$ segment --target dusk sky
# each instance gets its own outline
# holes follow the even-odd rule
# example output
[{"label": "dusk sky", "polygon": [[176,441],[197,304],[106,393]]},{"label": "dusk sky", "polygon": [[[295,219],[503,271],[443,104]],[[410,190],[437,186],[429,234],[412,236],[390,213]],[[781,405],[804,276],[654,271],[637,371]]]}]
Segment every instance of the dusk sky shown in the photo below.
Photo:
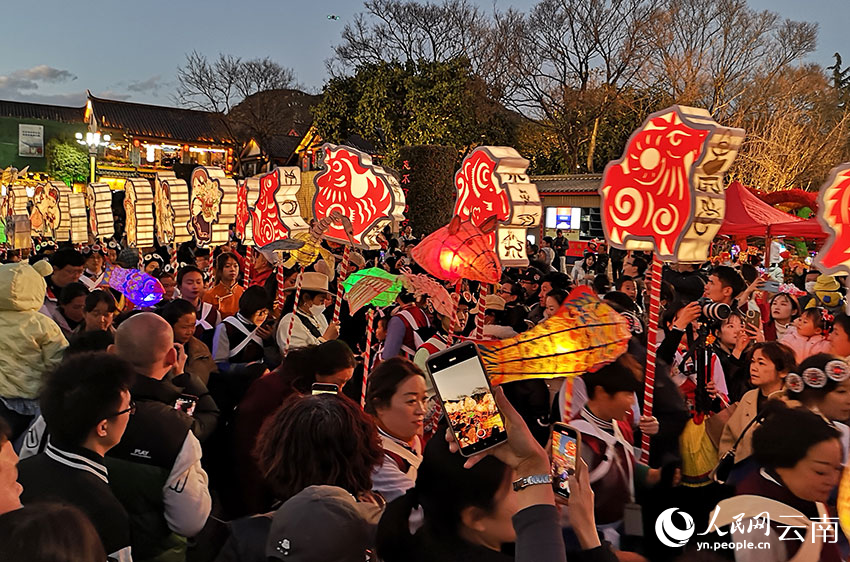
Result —
[{"label": "dusk sky", "polygon": [[[295,71],[298,81],[310,91],[318,92],[327,78],[324,61],[332,55],[332,47],[339,43],[342,28],[363,5],[353,0],[298,1],[294,0],[233,0],[124,2],[119,0],[92,0],[74,5],[62,0],[42,0],[36,3],[20,4],[6,16],[0,47],[0,99],[81,106],[87,87],[97,96],[171,106],[177,67],[183,64],[185,53],[196,50],[214,59],[219,52],[250,58],[267,56]],[[820,27],[818,50],[811,60],[826,65],[832,64],[832,54],[837,51],[845,55],[845,64],[850,63],[850,45],[844,28],[850,19],[850,3],[846,0],[816,0],[802,3],[796,0],[749,0],[753,8],[775,10],[785,17],[816,22]],[[535,4],[535,0],[476,0],[484,9],[516,7],[525,11]],[[339,16],[338,20],[327,19],[329,14]]]}]

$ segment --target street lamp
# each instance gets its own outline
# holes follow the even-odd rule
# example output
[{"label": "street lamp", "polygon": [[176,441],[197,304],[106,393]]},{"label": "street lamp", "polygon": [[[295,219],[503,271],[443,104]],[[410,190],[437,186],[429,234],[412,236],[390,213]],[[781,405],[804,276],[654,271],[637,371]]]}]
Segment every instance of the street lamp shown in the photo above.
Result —
[{"label": "street lamp", "polygon": [[100,132],[96,132],[89,131],[84,135],[79,131],[75,136],[78,143],[88,147],[90,162],[90,182],[95,182],[96,161],[97,151],[99,147],[108,145],[111,139],[110,134],[105,134],[101,136]]}]

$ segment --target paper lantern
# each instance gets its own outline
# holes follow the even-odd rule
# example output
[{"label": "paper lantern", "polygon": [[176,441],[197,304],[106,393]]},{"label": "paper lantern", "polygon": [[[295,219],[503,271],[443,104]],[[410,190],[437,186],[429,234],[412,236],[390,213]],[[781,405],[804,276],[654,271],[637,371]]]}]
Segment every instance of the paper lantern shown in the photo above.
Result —
[{"label": "paper lantern", "polygon": [[66,195],[69,203],[69,217],[70,241],[75,244],[81,244],[88,243],[89,239],[88,226],[88,219],[86,211],[86,197],[81,193],[70,192]]},{"label": "paper lantern", "polygon": [[125,230],[128,245],[139,248],[154,246],[154,232],[155,222],[153,206],[153,193],[150,182],[143,178],[130,178],[125,181],[124,189],[125,193],[124,206],[126,218],[125,223]]},{"label": "paper lantern", "polygon": [[[404,195],[397,180],[383,167],[373,164],[371,156],[348,147],[325,144],[322,148],[324,156],[323,169],[314,178],[316,193],[313,202],[313,212],[316,220],[324,219],[337,212],[349,219],[352,228],[351,236],[356,246],[366,249],[380,249],[379,234],[387,224],[396,224],[402,220],[405,203]],[[342,226],[335,223],[330,226],[325,235],[328,240],[343,244],[349,243],[349,236]]]},{"label": "paper lantern", "polygon": [[192,240],[192,235],[187,226],[190,218],[189,195],[188,184],[183,180],[178,178],[172,172],[157,172],[154,185],[156,216],[156,229],[159,240],[162,244],[182,243]]},{"label": "paper lantern", "polygon": [[403,288],[398,275],[391,274],[380,268],[369,268],[356,271],[347,277],[342,284],[346,292],[346,299],[349,303],[350,314],[353,314],[363,306],[370,304],[374,306],[381,307],[392,305]]},{"label": "paper lantern", "polygon": [[26,190],[26,186],[9,186],[7,193],[7,197],[10,199],[6,208],[15,216],[25,216],[29,217],[29,212],[27,208],[29,199]]},{"label": "paper lantern", "polygon": [[252,178],[247,178],[238,184],[237,193],[237,207],[235,227],[235,235],[246,245],[250,246],[254,245],[253,234],[253,230],[251,222],[251,212],[259,198],[260,186],[259,178],[254,177]]},{"label": "paper lantern", "polygon": [[199,246],[224,244],[228,241],[229,225],[235,223],[237,206],[237,186],[235,181],[227,176],[220,168],[210,167],[195,167],[191,177],[192,190],[191,197],[191,218],[187,225],[193,234]]},{"label": "paper lantern", "polygon": [[499,282],[501,273],[496,254],[493,248],[494,241],[491,235],[497,227],[497,217],[492,215],[483,221],[480,228],[473,224],[471,220],[462,220],[456,215],[449,225],[441,228],[424,238],[413,250],[411,254],[414,260],[430,274],[445,281],[456,282],[463,278],[490,284]]},{"label": "paper lantern", "polygon": [[112,193],[108,184],[104,183],[89,183],[86,192],[86,197],[89,210],[89,223],[91,232],[95,239],[104,239],[111,238],[114,234],[114,219],[112,211]]},{"label": "paper lantern", "polygon": [[606,238],[612,247],[627,250],[654,250],[660,259],[681,262],[704,262],[707,258],[710,244],[720,227],[725,214],[724,175],[736,156],[744,137],[744,130],[719,126],[704,109],[681,106],[673,106],[649,116],[641,128],[632,134],[621,159],[609,163],[604,172],[600,192],[602,199],[602,221]]},{"label": "paper lantern", "polygon": [[[38,184],[35,188],[32,199],[32,209],[29,215],[33,234],[39,236],[45,236],[54,237],[61,220],[60,200],[61,196],[58,188],[52,183]],[[26,197],[22,200],[26,203]]]},{"label": "paper lantern", "polygon": [[537,326],[512,338],[478,343],[479,350],[492,384],[501,384],[523,379],[567,377],[578,376],[591,369],[614,360],[625,352],[631,335],[627,320],[602,301],[587,286],[580,286],[572,291],[557,313]]},{"label": "paper lantern", "polygon": [[444,316],[450,317],[454,314],[455,305],[446,288],[431,277],[423,274],[413,274],[407,272],[401,275],[401,279],[403,286],[417,298],[427,295],[435,311]]},{"label": "paper lantern", "polygon": [[829,237],[816,257],[816,262],[820,271],[826,274],[836,274],[841,275],[850,273],[850,163],[845,163],[832,169],[825,183],[821,186],[818,196],[818,210],[817,217],[819,222]]},{"label": "paper lantern", "polygon": [[259,185],[259,192],[256,204],[250,214],[251,218],[250,223],[252,236],[255,244],[259,246],[265,246],[277,240],[287,238],[298,232],[307,232],[310,228],[301,216],[298,202],[296,196],[301,186],[301,179],[300,169],[296,167],[274,168],[268,173],[245,181],[257,181]]},{"label": "paper lantern", "polygon": [[455,177],[455,185],[457,192],[454,214],[480,227],[491,215],[495,215],[498,225],[488,239],[503,267],[528,267],[525,244],[527,229],[540,225],[542,209],[536,185],[531,182],[526,172],[530,162],[521,156],[515,149],[508,147],[488,147],[475,148],[463,161]]},{"label": "paper lantern", "polygon": [[127,269],[107,264],[103,282],[122,294],[137,307],[150,307],[155,305],[163,298],[164,289],[158,280],[150,275],[137,269]]}]

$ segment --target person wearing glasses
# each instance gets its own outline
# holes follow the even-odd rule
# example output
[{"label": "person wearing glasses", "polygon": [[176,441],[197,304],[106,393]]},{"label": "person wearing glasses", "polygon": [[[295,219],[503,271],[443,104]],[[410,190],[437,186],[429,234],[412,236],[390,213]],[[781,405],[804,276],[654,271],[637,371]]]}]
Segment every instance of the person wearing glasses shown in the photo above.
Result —
[{"label": "person wearing glasses", "polygon": [[24,488],[21,498],[22,503],[55,501],[72,505],[82,511],[92,523],[111,559],[122,561],[131,560],[130,523],[128,513],[110,489],[110,475],[103,460],[107,452],[120,442],[135,408],[130,392],[135,376],[133,366],[116,356],[101,352],[74,355],[48,375],[40,396],[41,410],[50,435],[42,452],[18,463],[18,481]]}]

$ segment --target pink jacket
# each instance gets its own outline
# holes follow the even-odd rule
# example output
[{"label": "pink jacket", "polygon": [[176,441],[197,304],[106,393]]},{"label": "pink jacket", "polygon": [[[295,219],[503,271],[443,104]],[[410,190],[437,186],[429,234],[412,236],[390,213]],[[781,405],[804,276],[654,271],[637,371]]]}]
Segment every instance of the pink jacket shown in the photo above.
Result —
[{"label": "pink jacket", "polygon": [[831,347],[827,339],[821,335],[817,335],[809,337],[803,337],[798,334],[795,327],[789,326],[787,333],[778,341],[788,346],[794,351],[796,361],[798,364],[807,358],[818,353],[829,353]]}]

